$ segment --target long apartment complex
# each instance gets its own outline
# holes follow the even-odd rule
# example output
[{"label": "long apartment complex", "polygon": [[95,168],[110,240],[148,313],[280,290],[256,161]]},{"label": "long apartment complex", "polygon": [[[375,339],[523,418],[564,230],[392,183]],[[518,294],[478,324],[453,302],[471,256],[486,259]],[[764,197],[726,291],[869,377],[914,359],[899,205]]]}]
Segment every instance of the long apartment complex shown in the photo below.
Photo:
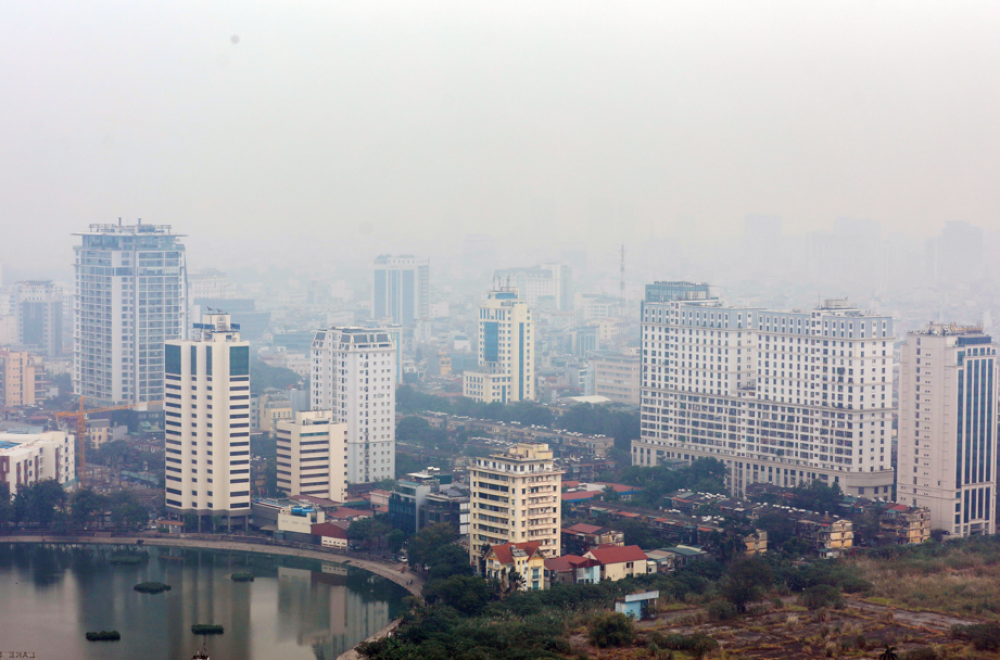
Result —
[{"label": "long apartment complex", "polygon": [[0,483],[5,483],[11,495],[15,496],[24,488],[43,480],[51,479],[66,487],[76,482],[75,451],[74,436],[59,430],[35,434],[11,433],[0,433]]},{"label": "long apartment complex", "polygon": [[542,553],[547,557],[560,556],[561,480],[563,472],[556,468],[549,445],[542,443],[518,443],[505,453],[477,459],[470,471],[470,562],[482,572],[488,546],[508,543],[537,542]]},{"label": "long apartment complex", "polygon": [[477,371],[466,371],[463,376],[463,394],[477,401],[488,403],[496,402],[505,403],[535,400],[534,358],[534,326],[530,306],[519,297],[518,289],[501,285],[487,294],[487,298],[480,307],[479,328],[479,354]]},{"label": "long apartment complex", "polygon": [[306,495],[328,499],[343,503],[346,497],[347,472],[347,424],[335,422],[331,411],[294,412],[294,419],[277,421],[277,488],[291,495]]},{"label": "long apartment complex", "polygon": [[725,305],[705,284],[679,283],[657,283],[656,295],[648,297],[642,308],[643,374],[640,439],[632,442],[633,465],[653,466],[665,459],[693,460],[706,456],[724,461],[729,469],[731,492],[743,495],[748,484],[762,482],[788,487],[818,479],[830,485],[836,483],[845,494],[889,498],[895,480],[891,462],[893,325],[891,317],[861,311],[848,305],[847,300],[829,300],[813,311],[780,311]]},{"label": "long apartment complex", "polygon": [[347,327],[317,331],[312,344],[312,409],[332,411],[334,421],[347,424],[347,478],[350,483],[369,483],[395,477],[395,371],[396,349],[388,332],[378,329]]},{"label": "long apartment complex", "polygon": [[173,340],[165,343],[165,484],[167,509],[176,515],[193,514],[200,518],[223,516],[231,528],[235,518],[238,526],[246,528],[250,509],[250,344],[240,338],[239,326],[232,324],[229,315],[217,314],[203,316],[203,322],[194,325],[194,337],[190,340]]},{"label": "long apartment complex", "polygon": [[929,508],[932,528],[948,530],[954,537],[996,533],[996,509],[998,448],[997,431],[997,352],[989,337],[979,329],[932,324],[923,331],[910,333],[901,348],[897,472],[897,503]]},{"label": "long apartment complex", "polygon": [[76,296],[74,305],[74,387],[76,393],[103,404],[157,401],[164,398],[164,345],[166,341],[186,338],[188,327],[185,249],[169,225],[142,225],[91,224],[88,232],[80,233],[82,244],[76,247]]}]

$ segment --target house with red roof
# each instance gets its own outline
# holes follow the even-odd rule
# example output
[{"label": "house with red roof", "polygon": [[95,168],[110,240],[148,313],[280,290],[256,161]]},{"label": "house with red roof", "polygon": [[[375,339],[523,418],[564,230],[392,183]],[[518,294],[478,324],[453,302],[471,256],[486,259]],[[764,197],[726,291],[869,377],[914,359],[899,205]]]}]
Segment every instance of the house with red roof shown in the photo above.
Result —
[{"label": "house with red roof", "polygon": [[325,547],[346,548],[348,544],[348,538],[346,530],[341,527],[330,522],[311,525],[311,533],[315,536],[320,537],[321,545]]},{"label": "house with red roof", "polygon": [[485,562],[486,577],[505,583],[509,578],[512,572],[516,572],[522,579],[520,590],[545,590],[545,556],[541,550],[539,542],[523,542],[490,546]]},{"label": "house with red roof", "polygon": [[568,527],[562,527],[561,532],[563,549],[568,554],[583,555],[590,550],[601,545],[624,545],[624,533],[607,527],[583,523],[579,523]]},{"label": "house with red roof", "polygon": [[647,556],[638,545],[627,546],[609,545],[602,545],[587,552],[583,557],[595,560],[601,564],[601,581],[615,581],[635,575],[645,575],[648,571]]},{"label": "house with red roof", "polygon": [[601,564],[595,560],[571,554],[545,559],[544,563],[546,576],[550,584],[562,583],[577,584],[596,584],[600,582]]}]

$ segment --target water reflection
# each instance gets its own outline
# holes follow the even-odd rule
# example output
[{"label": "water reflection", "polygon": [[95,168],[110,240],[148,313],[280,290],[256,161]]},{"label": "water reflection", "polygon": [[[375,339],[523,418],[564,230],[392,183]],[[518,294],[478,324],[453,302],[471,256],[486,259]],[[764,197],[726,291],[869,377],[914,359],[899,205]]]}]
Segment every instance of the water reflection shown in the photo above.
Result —
[{"label": "water reflection", "polygon": [[[400,613],[405,590],[394,583],[361,570],[334,563],[270,555],[147,547],[148,560],[138,564],[111,564],[111,555],[124,549],[101,546],[0,544],[0,593],[4,594],[4,616],[0,618],[0,641],[6,648],[34,651],[37,657],[189,659],[201,640],[189,632],[194,623],[215,623],[225,626],[225,635],[209,639],[209,649],[214,660],[229,658],[333,658],[381,628]],[[87,643],[84,638],[85,631],[118,629],[123,641],[109,644]],[[132,586],[143,581],[159,581],[172,585],[172,591],[157,595],[136,593]],[[237,583],[230,579],[232,572],[254,572],[255,583]]]}]

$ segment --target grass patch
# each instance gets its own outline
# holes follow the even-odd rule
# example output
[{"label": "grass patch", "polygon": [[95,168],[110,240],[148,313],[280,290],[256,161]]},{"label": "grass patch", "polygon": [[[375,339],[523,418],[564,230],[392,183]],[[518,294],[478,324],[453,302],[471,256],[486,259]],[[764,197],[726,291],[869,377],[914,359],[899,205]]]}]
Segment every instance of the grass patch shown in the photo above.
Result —
[{"label": "grass patch", "polygon": [[193,634],[200,635],[216,635],[225,633],[222,625],[214,624],[194,624],[191,629]]},{"label": "grass patch", "polygon": [[105,631],[90,632],[86,632],[86,639],[89,641],[118,641],[122,638],[118,631]]},{"label": "grass patch", "polygon": [[158,582],[145,582],[134,585],[134,590],[142,593],[157,594],[171,589],[170,585]]},{"label": "grass patch", "polygon": [[239,572],[231,574],[231,579],[235,582],[254,582],[254,577],[253,573],[245,572]]}]

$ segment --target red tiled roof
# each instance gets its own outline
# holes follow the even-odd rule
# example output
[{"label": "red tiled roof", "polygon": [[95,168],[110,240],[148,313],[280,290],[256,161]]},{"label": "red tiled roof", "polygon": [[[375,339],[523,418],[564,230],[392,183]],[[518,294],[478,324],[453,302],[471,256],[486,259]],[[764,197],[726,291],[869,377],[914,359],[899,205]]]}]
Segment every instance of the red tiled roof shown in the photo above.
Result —
[{"label": "red tiled roof", "polygon": [[363,518],[372,516],[373,512],[369,510],[357,510],[344,507],[340,507],[326,515],[329,518],[338,518],[342,519],[353,518]]},{"label": "red tiled roof", "polygon": [[580,481],[569,480],[565,480],[561,482],[563,487],[567,488],[571,488],[576,487],[580,485]]},{"label": "red tiled roof", "polygon": [[580,501],[594,498],[600,494],[599,491],[579,491],[577,492],[567,492],[561,494],[561,499],[565,501]]},{"label": "red tiled roof", "polygon": [[331,523],[320,523],[311,526],[311,533],[315,535],[336,538],[345,540],[348,538],[346,530],[338,526]]},{"label": "red tiled roof", "polygon": [[511,564],[514,560],[511,552],[512,548],[519,548],[525,551],[530,557],[538,552],[540,546],[540,542],[526,542],[522,543],[518,543],[498,545],[491,546],[491,551],[503,565]]},{"label": "red tiled roof", "polygon": [[602,529],[602,527],[583,523],[579,523],[567,528],[563,528],[563,532],[577,533],[582,534],[592,534],[597,532]]},{"label": "red tiled roof", "polygon": [[577,568],[584,568],[600,564],[596,560],[590,559],[573,555],[564,555],[560,557],[545,559],[545,567],[547,570],[560,572],[573,570]]},{"label": "red tiled roof", "polygon": [[637,545],[625,546],[620,546],[605,544],[591,550],[587,553],[602,564],[612,564],[633,561],[643,561],[647,560],[647,556]]},{"label": "red tiled roof", "polygon": [[601,482],[595,482],[595,484],[604,487],[610,486],[616,493],[631,493],[641,491],[642,488],[634,486]]}]

